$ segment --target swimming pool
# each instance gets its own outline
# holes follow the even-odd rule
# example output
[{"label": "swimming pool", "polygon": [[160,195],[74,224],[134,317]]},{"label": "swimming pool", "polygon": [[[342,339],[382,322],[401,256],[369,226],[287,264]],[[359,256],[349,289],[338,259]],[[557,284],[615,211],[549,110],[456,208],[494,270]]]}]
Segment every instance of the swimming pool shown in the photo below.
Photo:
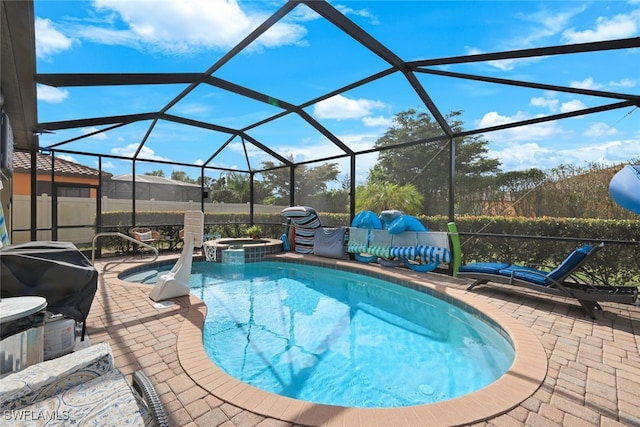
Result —
[{"label": "swimming pool", "polygon": [[311,402],[342,406],[371,408],[409,406],[442,401],[471,393],[492,383],[509,369],[514,357],[513,347],[505,333],[496,325],[468,311],[427,294],[375,278],[343,271],[290,263],[264,262],[247,264],[243,267],[197,262],[193,266],[191,281],[192,292],[206,303],[208,310],[203,332],[206,354],[225,372],[241,381],[270,392]]}]

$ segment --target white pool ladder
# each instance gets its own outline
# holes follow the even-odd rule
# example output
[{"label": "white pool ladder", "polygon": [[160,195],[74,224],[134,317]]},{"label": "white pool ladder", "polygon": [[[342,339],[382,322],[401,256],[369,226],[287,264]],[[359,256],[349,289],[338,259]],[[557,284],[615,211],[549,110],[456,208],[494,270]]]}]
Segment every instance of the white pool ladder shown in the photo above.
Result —
[{"label": "white pool ladder", "polygon": [[194,247],[202,247],[203,243],[204,219],[204,215],[202,211],[186,211],[184,217],[184,243],[182,252],[178,260],[170,272],[159,276],[156,284],[150,292],[149,297],[155,302],[177,297],[189,295],[190,289],[189,280],[190,280]]}]

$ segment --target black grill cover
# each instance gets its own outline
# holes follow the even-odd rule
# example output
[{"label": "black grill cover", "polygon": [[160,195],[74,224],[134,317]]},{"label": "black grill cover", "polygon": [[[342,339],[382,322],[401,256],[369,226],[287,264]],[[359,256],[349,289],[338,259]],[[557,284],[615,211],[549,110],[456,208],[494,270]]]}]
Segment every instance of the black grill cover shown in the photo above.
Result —
[{"label": "black grill cover", "polygon": [[47,300],[47,311],[62,314],[79,322],[84,322],[88,315],[97,287],[98,272],[84,255],[71,242],[45,241],[38,241],[8,246],[0,249],[0,293],[2,298],[22,296],[41,296]]}]

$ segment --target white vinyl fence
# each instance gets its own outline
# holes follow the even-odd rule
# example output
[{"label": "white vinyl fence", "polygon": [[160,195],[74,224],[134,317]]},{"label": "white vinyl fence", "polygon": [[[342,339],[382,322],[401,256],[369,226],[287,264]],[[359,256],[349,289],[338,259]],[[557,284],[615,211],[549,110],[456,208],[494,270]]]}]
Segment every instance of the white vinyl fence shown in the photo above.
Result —
[{"label": "white vinyl fence", "polygon": [[[73,197],[58,197],[58,226],[83,226],[95,224],[96,208],[96,199]],[[176,211],[197,210],[201,208],[200,202],[189,201],[185,202],[150,200],[136,200],[136,211]],[[14,195],[12,209],[13,229],[30,229],[30,196],[24,196]],[[47,195],[37,196],[37,227],[50,229],[52,225],[52,197]],[[58,229],[58,239],[62,241],[70,241],[74,243],[84,243],[91,242],[96,231],[92,228]],[[205,212],[249,214],[250,204],[216,203],[205,203]],[[102,197],[102,212],[127,211],[132,210],[132,201],[127,199],[111,199]],[[255,204],[254,213],[278,213],[287,206],[260,205]],[[12,243],[17,244],[26,242],[30,240],[30,232],[14,232]],[[38,231],[36,240],[51,240],[51,231]]]}]

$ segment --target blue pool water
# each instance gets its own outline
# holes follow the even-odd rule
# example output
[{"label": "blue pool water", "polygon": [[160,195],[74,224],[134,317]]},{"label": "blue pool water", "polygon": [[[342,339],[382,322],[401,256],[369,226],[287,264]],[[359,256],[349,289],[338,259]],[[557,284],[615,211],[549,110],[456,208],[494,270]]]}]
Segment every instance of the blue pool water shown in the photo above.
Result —
[{"label": "blue pool water", "polygon": [[497,329],[468,312],[433,296],[378,279],[348,272],[306,265],[271,262],[250,263],[243,266],[226,266],[214,263],[198,262],[193,264],[191,283],[192,292],[206,303],[208,311],[203,334],[205,349],[212,361],[231,376],[266,391],[311,402],[352,407],[399,407],[436,402],[471,393],[495,381],[510,367],[514,357],[513,347]]}]

